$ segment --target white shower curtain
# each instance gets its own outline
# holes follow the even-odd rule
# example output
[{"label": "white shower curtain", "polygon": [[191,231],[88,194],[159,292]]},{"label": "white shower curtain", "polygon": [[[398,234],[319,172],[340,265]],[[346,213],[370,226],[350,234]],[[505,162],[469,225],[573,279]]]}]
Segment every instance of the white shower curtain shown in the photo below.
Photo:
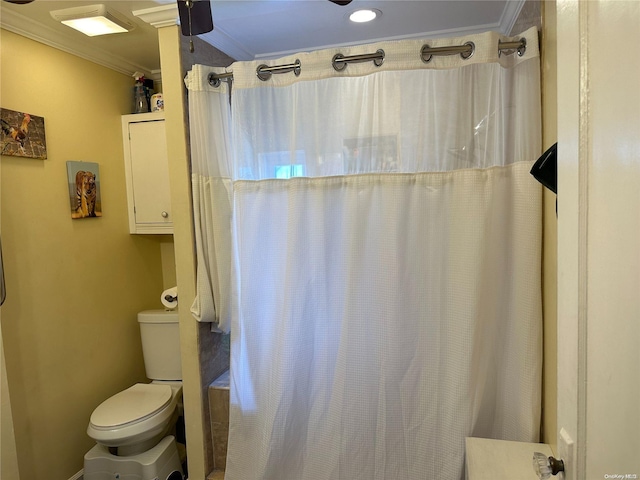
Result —
[{"label": "white shower curtain", "polygon": [[[228,86],[209,87],[206,75],[219,69],[197,66],[188,75],[195,209],[198,244],[198,298],[192,308],[197,319],[215,321],[222,331],[231,331],[231,408],[226,480],[402,480],[461,479],[464,472],[464,437],[473,436],[524,441],[538,441],[541,394],[541,188],[528,172],[540,152],[540,103],[537,31],[526,31],[527,47],[524,55],[498,53],[498,33],[429,41],[430,46],[476,43],[473,57],[436,57],[426,64],[420,58],[421,42],[411,40],[301,54],[269,62],[273,65],[301,63],[301,75],[279,74],[264,82],[255,77],[259,62],[233,63],[233,92],[229,104]],[[331,66],[332,56],[369,53],[384,49],[384,64],[357,63],[338,73]]]}]

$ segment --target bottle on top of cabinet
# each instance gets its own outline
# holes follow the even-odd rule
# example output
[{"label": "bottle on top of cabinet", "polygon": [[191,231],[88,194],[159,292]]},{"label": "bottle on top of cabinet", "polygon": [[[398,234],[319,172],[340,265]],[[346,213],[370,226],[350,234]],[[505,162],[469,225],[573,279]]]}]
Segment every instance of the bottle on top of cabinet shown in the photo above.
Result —
[{"label": "bottle on top of cabinet", "polygon": [[133,234],[173,234],[173,228],[170,197],[168,159],[166,143],[164,111],[149,113],[122,115],[123,140],[129,223],[129,231]]}]

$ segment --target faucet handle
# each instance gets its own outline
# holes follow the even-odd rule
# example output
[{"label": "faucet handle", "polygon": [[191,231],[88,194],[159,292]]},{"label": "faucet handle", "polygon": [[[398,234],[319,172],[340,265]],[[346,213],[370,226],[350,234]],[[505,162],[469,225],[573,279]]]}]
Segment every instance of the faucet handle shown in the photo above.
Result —
[{"label": "faucet handle", "polygon": [[538,477],[542,480],[550,479],[551,475],[556,475],[560,472],[564,472],[564,463],[562,459],[556,459],[552,456],[548,457],[540,452],[534,452],[533,457],[533,467]]}]

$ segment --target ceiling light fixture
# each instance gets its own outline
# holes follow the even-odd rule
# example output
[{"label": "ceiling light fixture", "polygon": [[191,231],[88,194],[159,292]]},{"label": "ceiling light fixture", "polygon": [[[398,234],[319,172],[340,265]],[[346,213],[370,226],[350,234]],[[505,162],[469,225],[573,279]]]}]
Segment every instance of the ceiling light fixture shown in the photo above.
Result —
[{"label": "ceiling light fixture", "polygon": [[123,33],[128,32],[134,29],[135,25],[129,22],[116,12],[108,10],[106,6],[102,4],[97,4],[52,11],[50,13],[53,18],[58,21],[79,31],[88,36],[94,36],[117,33]]},{"label": "ceiling light fixture", "polygon": [[349,15],[349,18],[352,22],[361,23],[369,22],[375,19],[382,14],[380,11],[375,9],[360,9],[353,12]]}]

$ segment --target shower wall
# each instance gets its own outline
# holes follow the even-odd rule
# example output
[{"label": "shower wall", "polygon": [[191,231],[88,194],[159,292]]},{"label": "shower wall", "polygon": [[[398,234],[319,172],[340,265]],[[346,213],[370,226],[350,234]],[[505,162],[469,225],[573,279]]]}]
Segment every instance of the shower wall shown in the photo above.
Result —
[{"label": "shower wall", "polygon": [[219,471],[225,469],[226,463],[227,444],[229,428],[229,370],[222,374],[222,375],[212,382],[208,389],[209,403],[211,418],[211,435],[214,448],[213,454],[215,469]]},{"label": "shower wall", "polygon": [[[215,453],[219,448],[223,437],[218,437],[218,445],[214,444],[212,435],[210,430],[212,423],[208,397],[209,386],[213,380],[220,376],[223,372],[228,371],[230,355],[229,344],[229,335],[211,332],[211,323],[197,323],[198,353],[200,368],[201,396],[202,400],[203,437],[206,454],[205,472],[211,472],[214,468]],[[203,64],[213,66],[227,66],[234,62],[232,58],[197,37],[193,37],[194,53],[190,52],[188,37],[181,36],[181,43],[182,79],[194,64]],[[189,128],[188,109],[185,109],[185,116],[184,121],[187,135],[189,135]],[[188,100],[184,89],[184,104],[188,106]],[[226,456],[226,435],[225,438],[224,451]]]}]

